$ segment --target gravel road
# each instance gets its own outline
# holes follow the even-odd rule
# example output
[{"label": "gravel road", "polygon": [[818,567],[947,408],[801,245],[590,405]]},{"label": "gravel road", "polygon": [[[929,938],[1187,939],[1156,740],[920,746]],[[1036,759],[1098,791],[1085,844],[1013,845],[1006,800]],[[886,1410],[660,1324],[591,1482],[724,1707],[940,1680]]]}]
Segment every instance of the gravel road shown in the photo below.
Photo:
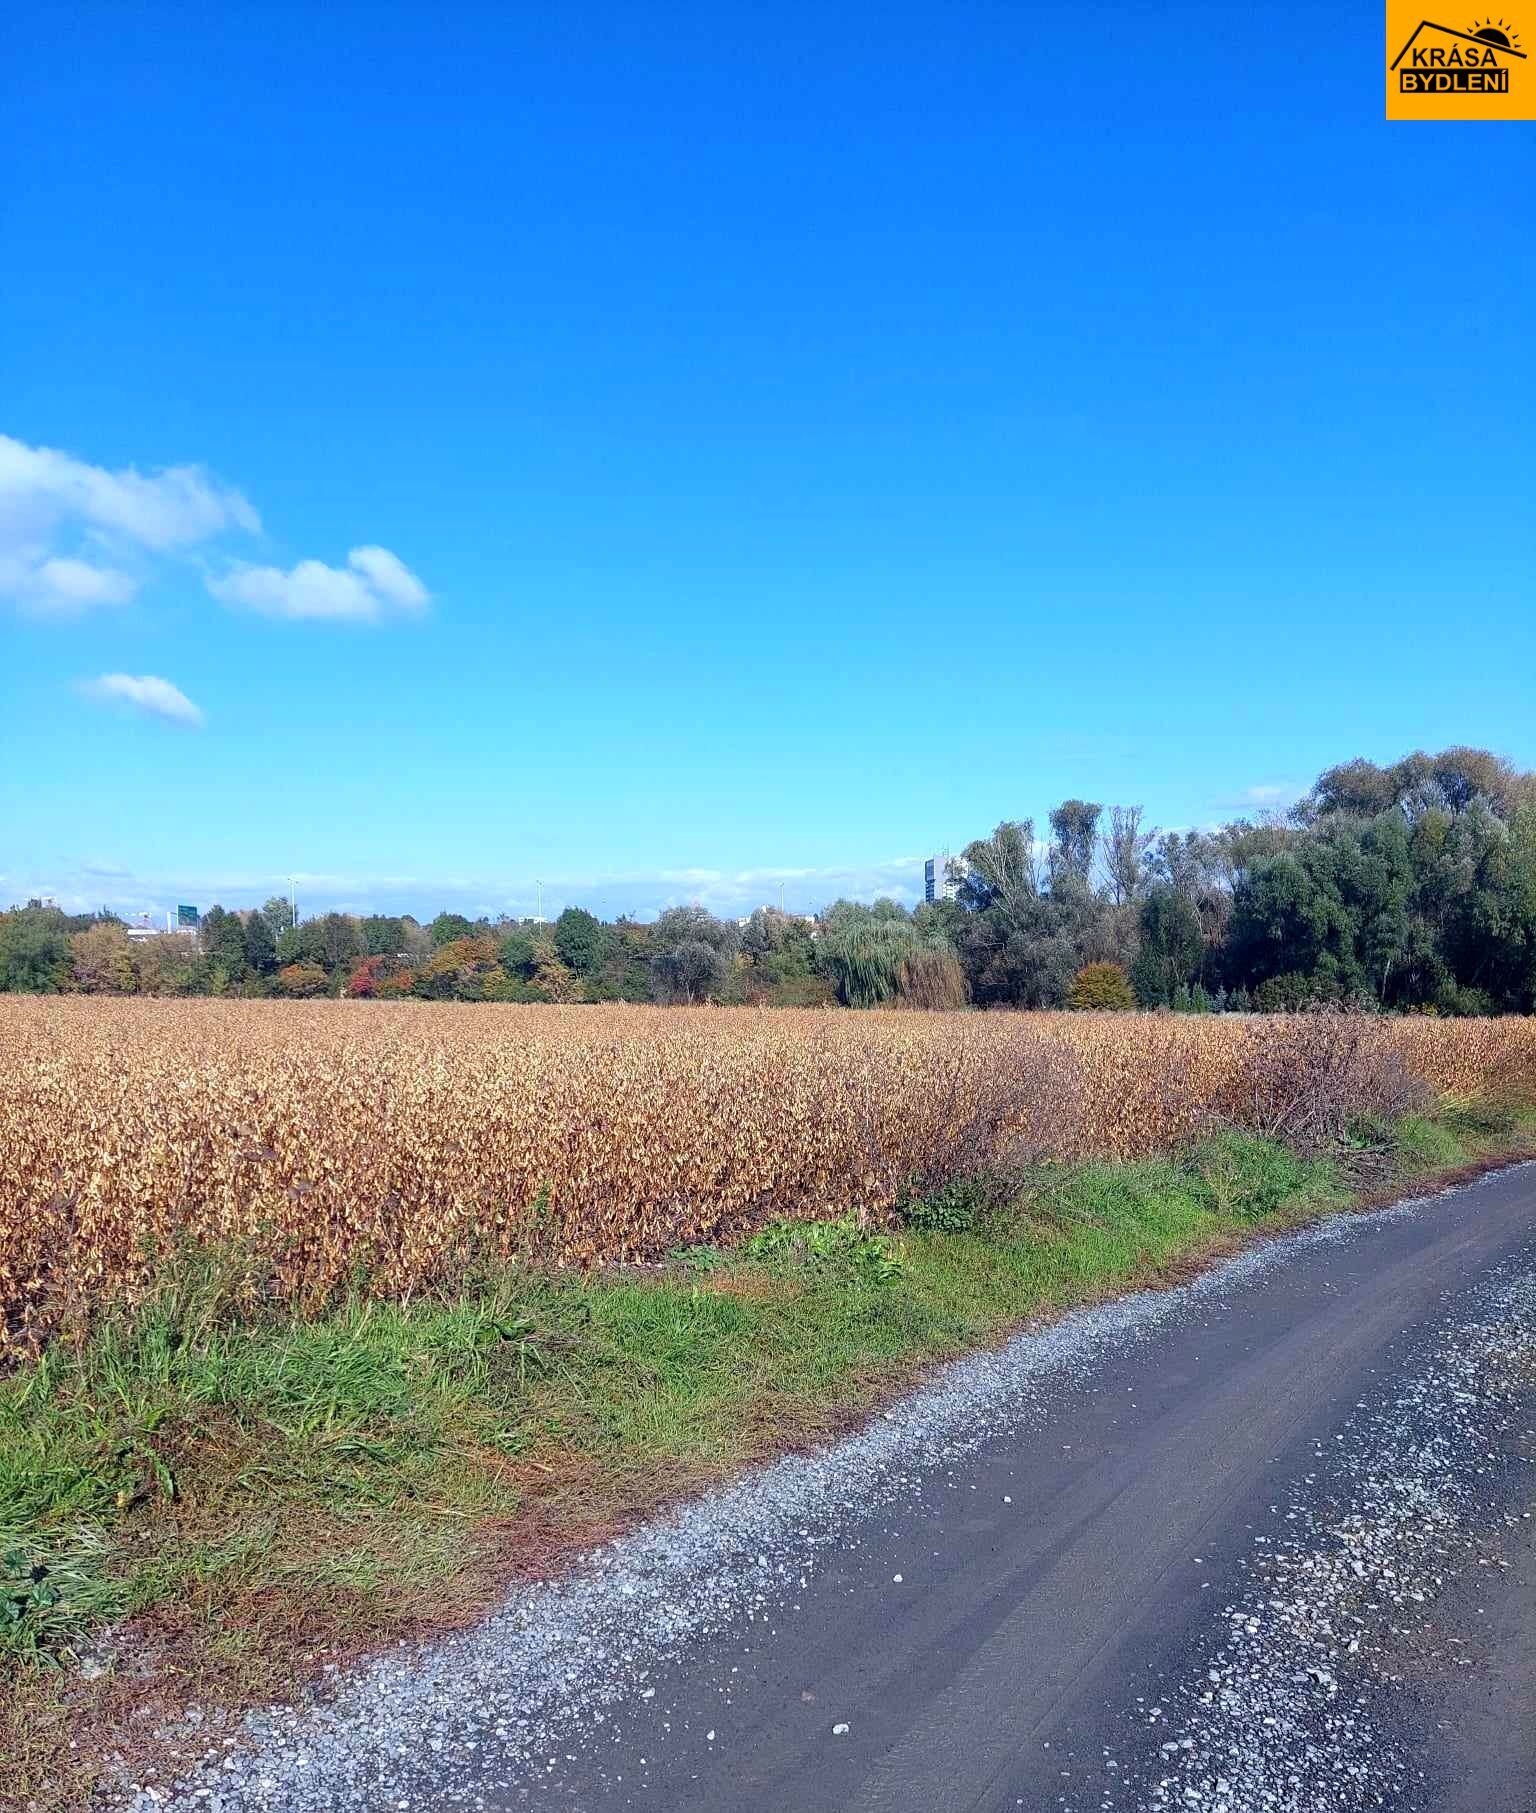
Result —
[{"label": "gravel road", "polygon": [[234,1733],[211,1733],[205,1767],[175,1789],[143,1785],[118,1804],[222,1813],[481,1809],[611,1813],[998,1813],[1004,1809],[1318,1813],[1377,1808],[1536,1813],[1536,1165],[1372,1215],[1340,1219],[1257,1247],[1183,1288],[1107,1304],[953,1367],[866,1431],[815,1457],[788,1459],[596,1554],[571,1580],[522,1590],[481,1629],[427,1649],[398,1651],[349,1681],[323,1706],[269,1709]]}]

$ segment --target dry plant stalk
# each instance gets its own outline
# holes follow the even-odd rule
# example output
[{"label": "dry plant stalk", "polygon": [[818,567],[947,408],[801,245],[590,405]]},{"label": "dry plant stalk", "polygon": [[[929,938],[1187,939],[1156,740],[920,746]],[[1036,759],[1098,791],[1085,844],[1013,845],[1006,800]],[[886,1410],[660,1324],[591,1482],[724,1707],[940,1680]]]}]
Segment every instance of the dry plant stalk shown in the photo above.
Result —
[{"label": "dry plant stalk", "polygon": [[185,1242],[240,1256],[241,1290],[311,1312],[350,1288],[398,1298],[451,1285],[470,1258],[529,1255],[574,1265],[651,1257],[684,1240],[732,1239],[771,1215],[881,1214],[911,1178],[929,1186],[963,1170],[1016,1157],[1132,1157],[1166,1150],[1219,1125],[1246,1126],[1303,1142],[1330,1137],[1353,1115],[1394,1113],[1422,1094],[1536,1093],[1536,1021],[1056,1014],[884,1014],[820,1011],[11,997],[0,999],[0,1346],[22,1347],[143,1290],[166,1252]]}]

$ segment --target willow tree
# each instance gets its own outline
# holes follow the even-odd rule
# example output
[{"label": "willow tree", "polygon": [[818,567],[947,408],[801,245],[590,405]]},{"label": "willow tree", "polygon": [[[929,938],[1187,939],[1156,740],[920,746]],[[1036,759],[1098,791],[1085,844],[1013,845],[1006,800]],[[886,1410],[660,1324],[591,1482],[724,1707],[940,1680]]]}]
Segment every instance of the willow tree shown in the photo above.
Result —
[{"label": "willow tree", "polygon": [[822,916],[817,943],[817,962],[847,1006],[872,1007],[893,1000],[912,989],[915,996],[939,994],[949,1006],[957,974],[940,979],[932,961],[937,955],[954,963],[953,951],[937,926],[921,923],[893,901],[881,900],[870,906],[840,900]]}]

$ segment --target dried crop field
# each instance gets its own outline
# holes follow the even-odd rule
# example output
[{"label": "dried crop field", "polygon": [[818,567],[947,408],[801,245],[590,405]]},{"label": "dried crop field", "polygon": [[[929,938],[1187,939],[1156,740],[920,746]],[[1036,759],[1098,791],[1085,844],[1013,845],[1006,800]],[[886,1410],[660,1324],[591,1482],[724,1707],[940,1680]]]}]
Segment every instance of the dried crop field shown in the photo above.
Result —
[{"label": "dried crop field", "polygon": [[730,1237],[771,1215],[883,1211],[913,1179],[921,1186],[1000,1159],[1144,1155],[1229,1123],[1302,1139],[1327,1137],[1354,1114],[1397,1112],[1424,1094],[1536,1093],[1536,1020],[938,1014],[163,1000],[0,999],[0,1344],[24,1345],[113,1295],[132,1295],[168,1247],[189,1240],[244,1254],[257,1288],[314,1309],[349,1287],[402,1296],[451,1282],[478,1255],[576,1263],[655,1256],[682,1241]]}]

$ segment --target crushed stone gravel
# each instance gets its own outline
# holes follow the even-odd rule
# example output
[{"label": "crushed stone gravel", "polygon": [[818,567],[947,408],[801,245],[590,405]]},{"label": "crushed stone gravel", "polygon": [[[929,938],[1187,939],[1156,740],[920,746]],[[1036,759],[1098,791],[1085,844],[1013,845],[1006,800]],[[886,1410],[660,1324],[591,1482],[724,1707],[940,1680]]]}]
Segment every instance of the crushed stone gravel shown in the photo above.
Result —
[{"label": "crushed stone gravel", "polygon": [[[350,1674],[319,1702],[270,1706],[231,1724],[208,1715],[203,1761],[176,1783],[138,1779],[104,1797],[126,1813],[315,1813],[403,1813],[541,1802],[568,1763],[608,1741],[623,1707],[647,1700],[664,1741],[703,1740],[701,1708],[666,1705],[666,1665],[688,1645],[743,1623],[765,1626],[802,1599],[821,1555],[864,1542],[880,1508],[942,1489],[968,1453],[1045,1413],[1050,1403],[1089,1379],[1099,1359],[1221,1299],[1302,1250],[1368,1237],[1371,1228],[1418,1213],[1436,1197],[1421,1197],[1365,1218],[1339,1217],[1252,1247],[1178,1289],[1134,1295],[1079,1313],[954,1364],[864,1430],[814,1455],[787,1457],[585,1556],[562,1578],[521,1588],[476,1629],[432,1644],[402,1647]],[[1228,1810],[1354,1807],[1376,1801],[1285,1797],[1285,1774],[1317,1743],[1345,1773],[1384,1765],[1350,1692],[1341,1687],[1340,1647],[1351,1641],[1353,1590],[1364,1582],[1389,1596],[1422,1571],[1405,1533],[1415,1520],[1425,1521],[1424,1571],[1456,1506],[1451,1486],[1436,1473],[1432,1431],[1412,1449],[1422,1460],[1411,1486],[1369,1467],[1353,1532],[1286,1552],[1284,1567],[1229,1613],[1221,1644],[1168,1757],[1165,1725],[1157,1729],[1150,1805]],[[1271,1717],[1284,1722],[1280,1736],[1233,1749],[1238,1728]],[[1271,1642],[1286,1644],[1284,1691],[1266,1687]],[[1446,1361],[1433,1415],[1460,1390]]]},{"label": "crushed stone gravel", "polygon": [[1289,1487],[1280,1540],[1260,1534],[1242,1567],[1248,1590],[1223,1608],[1186,1681],[1162,1684],[1159,1704],[1145,1720],[1161,1739],[1154,1753],[1109,1765],[1119,1779],[1104,1781],[1088,1806],[1188,1813],[1351,1813],[1412,1800],[1431,1737],[1415,1723],[1412,1681],[1403,1672],[1424,1663],[1437,1673],[1470,1663],[1463,1642],[1436,1627],[1435,1603],[1449,1582],[1470,1569],[1502,1565],[1489,1552],[1495,1533],[1529,1515],[1508,1507],[1530,1502],[1531,1461],[1520,1451],[1531,1400],[1530,1361],[1536,1353],[1536,1273],[1494,1275],[1455,1310],[1389,1385],[1358,1404],[1335,1439],[1315,1445],[1317,1467]]}]

